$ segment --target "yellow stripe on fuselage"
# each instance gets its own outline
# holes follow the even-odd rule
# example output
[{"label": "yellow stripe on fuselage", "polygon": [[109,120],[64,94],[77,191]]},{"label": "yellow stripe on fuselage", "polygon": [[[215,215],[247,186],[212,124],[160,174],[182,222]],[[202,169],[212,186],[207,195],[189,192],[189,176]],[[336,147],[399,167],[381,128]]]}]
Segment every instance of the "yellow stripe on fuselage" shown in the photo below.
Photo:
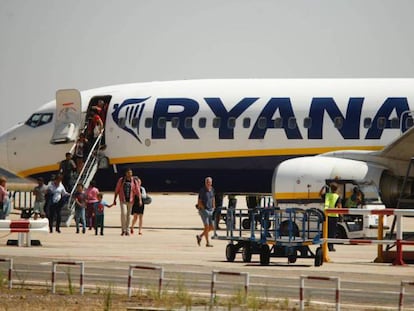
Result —
[{"label": "yellow stripe on fuselage", "polygon": [[248,150],[228,151],[193,153],[182,153],[159,155],[150,155],[127,157],[112,158],[110,161],[111,164],[134,163],[171,161],[190,160],[206,159],[229,158],[254,157],[275,156],[304,155],[320,154],[328,152],[344,150],[359,150],[376,151],[381,150],[383,146],[369,146],[353,147],[350,146],[346,147],[307,148],[276,149],[264,150]]},{"label": "yellow stripe on fuselage", "polygon": [[38,167],[22,171],[18,172],[18,175],[21,177],[26,177],[31,176],[37,174],[48,172],[56,171],[56,173],[59,169],[59,164],[53,164],[55,165],[50,165]]},{"label": "yellow stripe on fuselage", "polygon": [[[109,158],[110,164],[142,163],[170,161],[193,160],[209,159],[228,158],[256,157],[273,156],[294,156],[320,154],[328,152],[344,150],[361,150],[374,151],[381,150],[384,146],[344,146],[340,147],[307,148],[296,148],[257,150],[247,150],[225,151],[210,152],[188,153],[177,153],[157,155],[148,155],[111,158]],[[18,172],[18,176],[25,177],[41,173],[56,171],[58,170],[59,164],[54,164],[52,165],[41,166]]]}]

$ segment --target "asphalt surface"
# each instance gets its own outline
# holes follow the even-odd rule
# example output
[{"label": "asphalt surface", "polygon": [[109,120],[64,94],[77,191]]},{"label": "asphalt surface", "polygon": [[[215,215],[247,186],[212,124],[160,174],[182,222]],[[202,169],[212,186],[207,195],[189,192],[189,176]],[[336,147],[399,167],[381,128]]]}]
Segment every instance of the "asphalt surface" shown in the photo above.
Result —
[{"label": "asphalt surface", "polygon": [[[315,268],[313,259],[299,259],[293,264],[288,264],[287,258],[271,258],[269,266],[260,266],[259,255],[253,255],[251,262],[243,262],[241,254],[237,254],[235,262],[227,262],[225,252],[228,241],[220,240],[212,240],[213,247],[198,246],[195,237],[201,230],[201,220],[195,208],[197,197],[193,195],[153,195],[153,203],[145,207],[143,235],[137,235],[137,228],[132,236],[121,236],[119,207],[106,208],[104,236],[96,236],[94,230],[76,234],[74,226],[61,228],[62,233],[32,234],[32,239],[38,239],[42,246],[20,247],[7,245],[8,239],[17,239],[17,234],[0,233],[0,258],[14,258],[14,283],[22,282],[44,286],[51,283],[51,261],[83,261],[85,265],[84,285],[89,288],[114,284],[126,293],[129,265],[162,266],[165,272],[164,285],[173,289],[180,282],[194,293],[209,294],[212,270],[250,273],[250,291],[256,295],[278,299],[289,299],[293,301],[299,299],[299,280],[301,275],[332,277],[339,277],[341,281],[340,297],[343,304],[355,306],[355,310],[371,307],[378,309],[397,310],[401,281],[414,281],[414,265],[394,266],[389,263],[374,263],[377,253],[377,245],[336,245],[336,252],[329,254],[331,261]],[[309,281],[305,281],[305,300],[333,303],[335,283],[328,281]],[[217,294],[230,293],[244,284],[241,277],[218,276]],[[157,285],[157,271],[134,271],[133,288],[144,284]],[[414,286],[405,288],[404,310],[414,309]],[[57,281],[65,282],[64,274],[67,268],[62,265],[58,267]],[[406,219],[403,227],[413,231],[414,219]],[[77,267],[70,267],[74,283],[76,285]],[[7,263],[0,263],[0,271],[7,276]],[[112,194],[105,194],[104,199],[108,202],[112,202]],[[239,198],[238,207],[243,207],[243,199]],[[414,250],[413,246],[404,246],[405,250]],[[11,218],[18,219],[18,214],[13,214]],[[226,232],[219,229],[218,234],[222,235]]]}]

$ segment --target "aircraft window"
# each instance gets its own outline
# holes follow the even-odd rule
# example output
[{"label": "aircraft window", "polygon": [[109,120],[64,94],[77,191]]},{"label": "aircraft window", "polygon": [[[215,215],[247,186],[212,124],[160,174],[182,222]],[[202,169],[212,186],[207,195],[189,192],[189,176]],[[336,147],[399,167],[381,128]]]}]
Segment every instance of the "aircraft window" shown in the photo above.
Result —
[{"label": "aircraft window", "polygon": [[185,122],[184,124],[185,128],[190,129],[192,128],[192,123],[193,119],[191,117],[187,117],[186,119],[185,117]]},{"label": "aircraft window", "polygon": [[385,117],[380,117],[379,119],[378,117],[377,124],[378,128],[380,129],[384,129],[386,124],[386,120]]},{"label": "aircraft window", "polygon": [[413,127],[414,123],[414,121],[412,117],[407,117],[406,121],[405,124],[406,122],[406,127],[407,129]]},{"label": "aircraft window", "polygon": [[126,124],[126,118],[119,118],[118,122],[118,126],[121,128],[124,128]]},{"label": "aircraft window", "polygon": [[213,128],[218,128],[220,127],[221,119],[220,117],[215,117],[213,120]]},{"label": "aircraft window", "polygon": [[312,124],[312,118],[308,117],[307,116],[304,120],[303,124],[304,128],[311,128]]},{"label": "aircraft window", "polygon": [[51,122],[53,114],[51,113],[39,114],[41,113],[35,113],[37,114],[33,114],[25,123],[27,125],[34,128],[48,123]]},{"label": "aircraft window", "polygon": [[164,129],[166,126],[166,119],[164,117],[160,117],[158,120],[157,125],[158,128]]},{"label": "aircraft window", "polygon": [[30,126],[31,127],[37,127],[37,125],[40,119],[41,115],[42,114],[34,114],[28,119],[30,120],[26,121],[26,125]]},{"label": "aircraft window", "polygon": [[146,128],[150,128],[152,127],[153,119],[151,118],[146,118],[145,120],[145,124],[144,124]]},{"label": "aircraft window", "polygon": [[343,127],[343,118],[341,117],[336,117],[334,120],[334,122],[335,128],[340,129]]},{"label": "aircraft window", "polygon": [[296,118],[294,117],[290,117],[288,120],[288,128],[291,129],[295,129],[297,127]]},{"label": "aircraft window", "polygon": [[199,127],[201,128],[205,128],[206,126],[206,118],[202,117],[204,118],[200,118],[199,121]]},{"label": "aircraft window", "polygon": [[266,117],[260,117],[258,120],[258,128],[261,129],[265,129],[267,125],[267,121]]},{"label": "aircraft window", "polygon": [[230,129],[234,129],[236,125],[236,118],[232,117],[231,116],[228,120],[227,128],[228,127]]},{"label": "aircraft window", "polygon": [[274,123],[274,127],[277,128],[282,128],[283,126],[283,119],[279,117],[275,119]]},{"label": "aircraft window", "polygon": [[244,118],[243,121],[243,126],[244,128],[248,128],[250,127],[251,119],[249,118]]},{"label": "aircraft window", "polygon": [[39,122],[38,126],[49,123],[50,121],[51,123],[52,117],[53,115],[50,113],[46,113],[48,114],[42,114],[41,118]]},{"label": "aircraft window", "polygon": [[179,124],[179,118],[177,117],[173,117],[171,120],[171,124],[173,128],[178,128]]},{"label": "aircraft window", "polygon": [[365,118],[364,121],[364,128],[365,128],[367,129],[371,127],[372,123],[372,119],[370,118]]},{"label": "aircraft window", "polygon": [[398,128],[400,127],[399,120],[398,118],[394,118],[392,119],[391,120],[391,128]]},{"label": "aircraft window", "polygon": [[134,128],[138,128],[139,120],[138,118],[134,118],[133,120],[132,118],[131,126]]}]

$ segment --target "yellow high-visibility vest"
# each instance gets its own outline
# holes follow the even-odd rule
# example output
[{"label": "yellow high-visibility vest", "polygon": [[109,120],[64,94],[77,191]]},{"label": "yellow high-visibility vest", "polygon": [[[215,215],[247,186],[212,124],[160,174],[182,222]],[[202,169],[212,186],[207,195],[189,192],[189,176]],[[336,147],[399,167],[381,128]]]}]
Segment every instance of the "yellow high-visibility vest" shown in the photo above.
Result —
[{"label": "yellow high-visibility vest", "polygon": [[[335,208],[336,203],[339,198],[339,195],[336,193],[326,193],[325,196],[325,202],[324,209],[331,209]],[[331,217],[339,217],[339,214],[335,213],[329,213],[328,216]]]},{"label": "yellow high-visibility vest", "polygon": [[355,197],[355,202],[352,198],[352,196],[350,196],[347,200],[345,204],[346,207],[349,208],[356,208],[358,204],[357,200]]}]

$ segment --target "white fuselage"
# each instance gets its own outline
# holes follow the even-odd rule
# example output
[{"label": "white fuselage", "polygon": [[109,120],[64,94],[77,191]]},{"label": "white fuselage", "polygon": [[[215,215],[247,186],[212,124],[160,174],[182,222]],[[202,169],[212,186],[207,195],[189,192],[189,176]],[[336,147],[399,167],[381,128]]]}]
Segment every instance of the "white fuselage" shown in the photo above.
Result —
[{"label": "white fuselage", "polygon": [[[110,100],[105,127],[106,148],[105,155],[109,158],[112,174],[120,168],[130,166],[143,174],[146,181],[159,191],[195,191],[203,180],[184,180],[188,178],[198,178],[206,174],[214,175],[216,185],[228,191],[243,192],[247,191],[270,193],[272,172],[282,160],[305,155],[313,155],[336,150],[378,150],[400,135],[404,129],[404,112],[411,109],[410,105],[414,100],[414,79],[303,79],[269,80],[254,79],[238,80],[221,80],[217,79],[142,83],[106,87],[81,92],[82,109],[85,114],[90,100],[97,96],[108,96]],[[49,174],[57,169],[57,164],[74,143],[51,145],[50,140],[54,127],[54,118],[51,122],[35,127],[22,124],[4,133],[0,138],[0,165],[25,176]],[[40,108],[36,113],[54,113],[56,102],[52,101]]]}]

